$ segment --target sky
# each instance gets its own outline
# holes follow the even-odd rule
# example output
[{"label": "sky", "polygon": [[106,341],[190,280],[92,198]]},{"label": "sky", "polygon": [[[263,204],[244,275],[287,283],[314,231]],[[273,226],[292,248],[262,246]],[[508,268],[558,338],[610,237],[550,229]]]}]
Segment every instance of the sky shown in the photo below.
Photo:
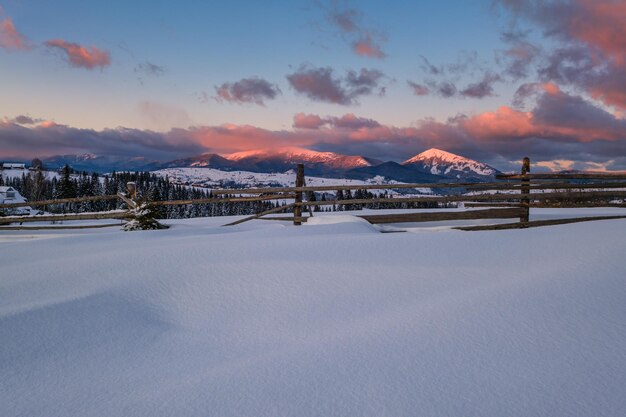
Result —
[{"label": "sky", "polygon": [[294,146],[401,162],[431,146],[483,161],[503,170],[516,167],[525,155],[543,169],[626,170],[626,0],[502,0],[376,1],[372,0],[158,1],[0,0],[0,159],[19,159],[81,153],[166,160],[203,153],[221,153]]}]

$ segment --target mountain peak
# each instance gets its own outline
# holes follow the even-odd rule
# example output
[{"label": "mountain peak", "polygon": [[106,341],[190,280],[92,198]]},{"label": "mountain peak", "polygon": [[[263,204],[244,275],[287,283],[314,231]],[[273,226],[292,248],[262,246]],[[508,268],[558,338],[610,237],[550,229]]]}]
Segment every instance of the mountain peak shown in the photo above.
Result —
[{"label": "mountain peak", "polygon": [[435,148],[431,148],[411,158],[402,164],[407,164],[419,161],[437,159],[437,160],[452,161],[456,161],[465,160],[470,161],[470,160],[461,156],[445,151]]},{"label": "mountain peak", "polygon": [[266,162],[273,161],[274,163],[281,162],[276,167],[281,169],[287,166],[291,166],[296,163],[315,164],[323,164],[330,168],[337,169],[347,169],[362,166],[370,166],[371,162],[366,157],[343,155],[332,152],[323,152],[297,147],[281,147],[283,148],[266,149],[246,151],[223,155],[228,161],[239,162],[262,160]]},{"label": "mountain peak", "polygon": [[424,172],[428,172],[435,175],[441,175],[458,178],[458,179],[479,180],[495,175],[498,171],[490,166],[452,153],[435,148],[431,148],[403,162],[403,165],[408,165],[413,166]]},{"label": "mountain peak", "polygon": [[330,159],[335,158],[339,155],[331,152],[320,152],[298,147],[281,147],[283,148],[264,149],[244,151],[223,155],[224,158],[234,161],[252,157],[265,157],[281,155],[281,156],[298,157],[308,159],[316,158],[318,159],[323,158]]}]

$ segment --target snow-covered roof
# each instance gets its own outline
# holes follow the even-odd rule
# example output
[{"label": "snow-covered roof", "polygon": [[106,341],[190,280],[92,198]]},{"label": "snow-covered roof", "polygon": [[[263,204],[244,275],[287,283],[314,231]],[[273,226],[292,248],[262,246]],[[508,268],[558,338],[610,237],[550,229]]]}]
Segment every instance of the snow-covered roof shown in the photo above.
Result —
[{"label": "snow-covered roof", "polygon": [[2,167],[5,168],[25,168],[25,164],[23,163],[2,163]]},{"label": "snow-covered roof", "polygon": [[13,187],[5,186],[0,186],[0,193],[5,193],[9,191],[16,191]]}]

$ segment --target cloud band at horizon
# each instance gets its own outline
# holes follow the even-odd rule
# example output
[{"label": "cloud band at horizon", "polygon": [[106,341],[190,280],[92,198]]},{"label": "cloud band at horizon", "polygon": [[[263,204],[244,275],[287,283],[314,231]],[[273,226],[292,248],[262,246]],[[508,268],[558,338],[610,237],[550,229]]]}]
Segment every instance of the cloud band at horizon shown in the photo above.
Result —
[{"label": "cloud band at horizon", "polygon": [[[471,116],[460,116],[443,123],[425,119],[413,127],[399,127],[383,125],[372,119],[362,118],[349,113],[339,118],[299,113],[294,115],[294,130],[270,130],[248,125],[225,124],[218,126],[198,126],[161,132],[122,128],[97,130],[81,129],[24,116],[0,120],[0,157],[25,159],[64,154],[94,153],[100,155],[135,157],[164,161],[205,153],[223,154],[240,151],[294,146],[353,155],[362,155],[384,160],[402,160],[433,146],[485,162],[505,171],[526,155],[548,167],[575,169],[626,169],[626,121],[595,106],[584,98],[565,93],[553,84],[535,85],[534,92],[537,96],[535,109],[527,112],[503,106],[494,111]],[[575,124],[571,122],[571,115],[579,115]]]}]

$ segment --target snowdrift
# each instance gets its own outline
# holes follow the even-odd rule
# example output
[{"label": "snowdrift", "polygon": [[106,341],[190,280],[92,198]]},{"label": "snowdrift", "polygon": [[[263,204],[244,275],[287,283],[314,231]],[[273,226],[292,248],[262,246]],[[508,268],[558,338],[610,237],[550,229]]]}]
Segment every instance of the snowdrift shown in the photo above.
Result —
[{"label": "snowdrift", "polygon": [[319,416],[621,416],[626,408],[626,257],[625,222],[619,220],[515,231],[380,234],[369,225],[350,217],[316,218],[299,228],[259,221],[232,228],[218,228],[224,218],[173,221],[170,230],[126,233],[110,229],[40,232],[0,232],[0,416]]}]

